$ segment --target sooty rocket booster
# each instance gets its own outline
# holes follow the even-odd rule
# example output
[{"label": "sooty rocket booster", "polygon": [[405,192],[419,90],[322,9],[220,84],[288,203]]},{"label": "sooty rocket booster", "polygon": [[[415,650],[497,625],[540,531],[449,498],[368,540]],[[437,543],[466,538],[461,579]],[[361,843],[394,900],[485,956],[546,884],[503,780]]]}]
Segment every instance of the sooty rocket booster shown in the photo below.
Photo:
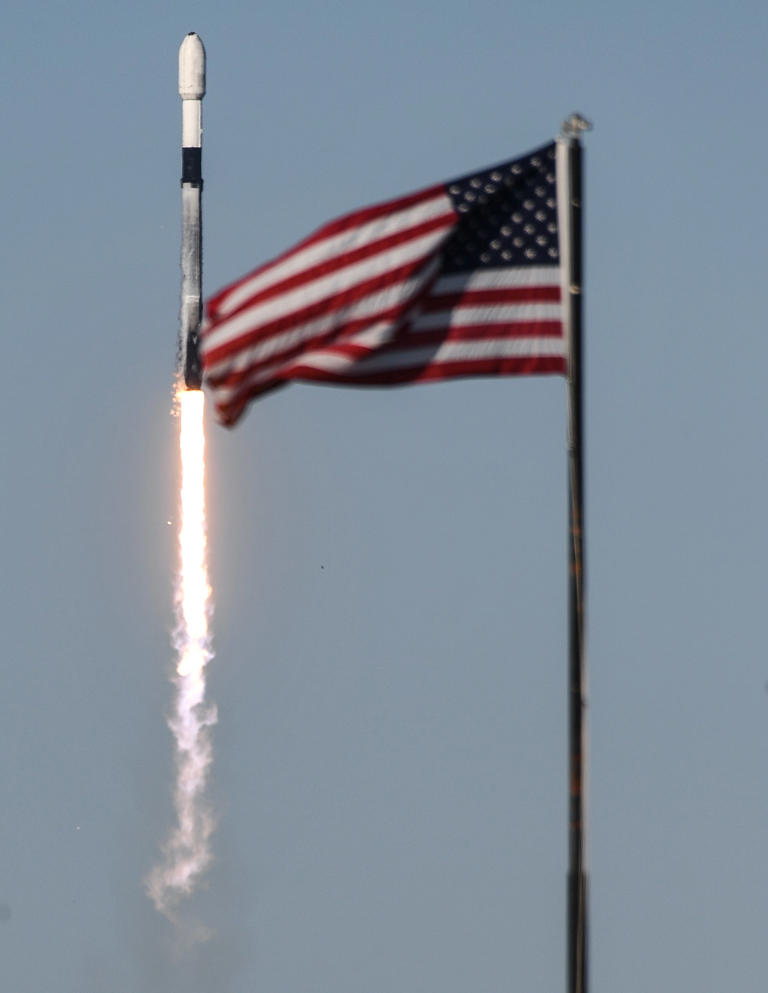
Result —
[{"label": "sooty rocket booster", "polygon": [[201,38],[192,31],[184,39],[179,50],[179,93],[182,100],[182,216],[181,265],[182,275],[178,358],[179,372],[187,389],[201,389],[202,378],[198,347],[198,338],[202,315],[202,226],[201,203],[203,185],[201,163],[202,139],[202,100],[205,94],[205,51]]}]

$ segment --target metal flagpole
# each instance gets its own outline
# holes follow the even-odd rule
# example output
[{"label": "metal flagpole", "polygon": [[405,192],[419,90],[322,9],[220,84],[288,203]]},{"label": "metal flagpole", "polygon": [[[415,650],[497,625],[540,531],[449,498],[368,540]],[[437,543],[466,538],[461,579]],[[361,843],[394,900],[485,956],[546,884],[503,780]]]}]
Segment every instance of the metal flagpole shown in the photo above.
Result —
[{"label": "metal flagpole", "polygon": [[587,743],[586,704],[584,512],[582,332],[582,160],[581,133],[591,129],[591,124],[579,115],[573,114],[564,122],[558,144],[558,183],[564,181],[564,194],[560,199],[561,249],[564,253],[563,273],[569,342],[568,397],[569,418],[568,435],[569,501],[569,668],[568,683],[569,737],[568,787],[569,799],[569,861],[567,895],[567,993],[588,993],[588,881],[586,861]]}]

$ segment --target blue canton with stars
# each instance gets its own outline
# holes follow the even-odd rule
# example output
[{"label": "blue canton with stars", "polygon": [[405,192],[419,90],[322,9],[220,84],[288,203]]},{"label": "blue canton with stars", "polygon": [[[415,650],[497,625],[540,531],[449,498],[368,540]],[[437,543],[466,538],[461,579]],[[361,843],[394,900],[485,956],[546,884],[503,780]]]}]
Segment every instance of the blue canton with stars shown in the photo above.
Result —
[{"label": "blue canton with stars", "polygon": [[552,142],[523,157],[448,183],[445,188],[458,215],[456,227],[443,249],[443,275],[490,267],[559,265],[555,152],[556,143]]}]

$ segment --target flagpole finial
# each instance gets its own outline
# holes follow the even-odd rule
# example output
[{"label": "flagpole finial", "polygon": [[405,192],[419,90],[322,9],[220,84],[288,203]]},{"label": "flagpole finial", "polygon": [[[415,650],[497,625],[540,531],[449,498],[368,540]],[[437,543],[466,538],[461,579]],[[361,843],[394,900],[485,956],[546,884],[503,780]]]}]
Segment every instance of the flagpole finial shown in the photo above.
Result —
[{"label": "flagpole finial", "polygon": [[564,138],[573,139],[579,138],[582,133],[592,130],[593,127],[592,122],[587,119],[578,113],[574,112],[562,122],[561,133]]}]

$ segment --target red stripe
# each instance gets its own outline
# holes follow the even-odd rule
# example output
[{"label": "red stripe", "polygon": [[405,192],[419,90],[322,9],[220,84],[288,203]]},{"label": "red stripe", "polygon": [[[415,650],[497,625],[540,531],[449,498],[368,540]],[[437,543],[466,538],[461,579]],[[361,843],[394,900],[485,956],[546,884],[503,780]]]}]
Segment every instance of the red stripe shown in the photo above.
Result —
[{"label": "red stripe", "polygon": [[306,238],[267,263],[254,269],[235,282],[230,284],[208,300],[207,311],[209,315],[218,310],[222,302],[231,294],[252,278],[273,268],[300,251],[321,240],[376,219],[416,205],[445,192],[444,184],[437,184],[421,191],[349,213],[322,226]]},{"label": "red stripe", "polygon": [[[423,222],[417,225],[339,255],[332,257],[300,271],[254,294],[236,308],[227,312],[224,318],[227,321],[249,307],[268,300],[363,260],[384,252],[442,228],[448,229],[455,223],[456,213],[451,212]],[[219,320],[218,312],[209,303],[208,312],[209,320],[215,322]]]},{"label": "red stripe", "polygon": [[428,362],[420,366],[408,367],[368,374],[354,374],[346,375],[328,372],[297,363],[280,375],[281,379],[294,379],[355,385],[391,385],[435,381],[466,376],[487,375],[516,375],[566,373],[566,359],[561,356],[522,356],[434,363]]},{"label": "red stripe", "polygon": [[501,304],[527,302],[559,302],[561,298],[560,286],[533,285],[507,288],[481,289],[467,289],[452,293],[440,293],[433,291],[425,301],[425,310],[432,311],[460,305]]},{"label": "red stripe", "polygon": [[[358,302],[376,291],[385,289],[414,275],[424,264],[424,259],[420,258],[415,261],[355,285],[340,293],[332,295],[312,305],[250,329],[238,337],[209,350],[205,344],[206,338],[216,328],[208,327],[201,341],[204,366],[209,367],[217,364],[221,361],[281,333],[293,330],[305,323],[333,313]],[[299,347],[303,349],[315,347],[329,337],[334,336],[348,327],[341,314],[339,323],[334,322],[328,330],[317,336],[303,341]],[[349,323],[358,331],[380,320],[382,316],[394,316],[404,307],[401,300],[395,306]],[[418,295],[407,299],[408,307]]]},{"label": "red stripe", "polygon": [[431,328],[427,331],[412,331],[406,339],[401,339],[404,344],[416,346],[442,341],[451,341],[493,339],[510,339],[534,337],[558,337],[562,335],[562,320],[540,320],[516,323],[508,321],[483,324],[463,324],[451,326],[447,324],[440,327]]},{"label": "red stripe", "polygon": [[321,239],[341,232],[356,226],[360,226],[378,218],[404,210],[435,197],[441,193],[446,195],[444,184],[440,183],[407,195],[353,211],[329,222],[317,230],[295,248],[305,247]]}]

